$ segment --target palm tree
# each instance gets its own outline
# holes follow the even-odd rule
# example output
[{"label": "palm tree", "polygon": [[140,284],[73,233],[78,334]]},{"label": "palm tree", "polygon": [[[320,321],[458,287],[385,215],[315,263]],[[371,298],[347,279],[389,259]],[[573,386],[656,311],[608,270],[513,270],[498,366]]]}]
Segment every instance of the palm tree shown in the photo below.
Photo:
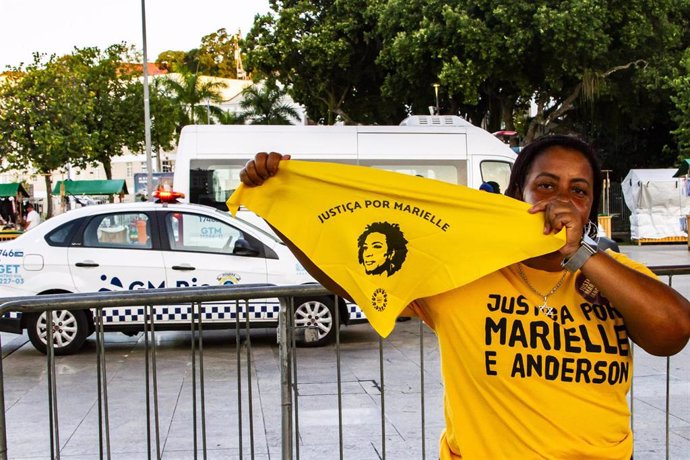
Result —
[{"label": "palm tree", "polygon": [[223,125],[227,125],[244,124],[246,120],[245,114],[239,114],[229,111],[222,111],[215,115],[215,121],[219,124]]},{"label": "palm tree", "polygon": [[212,115],[215,116],[223,111],[215,105],[223,101],[220,90],[226,86],[222,81],[210,79],[203,79],[201,75],[194,73],[185,72],[178,74],[178,78],[172,77],[164,80],[166,88],[170,93],[174,101],[182,108],[179,123],[179,128],[188,124],[194,124],[198,122],[205,122],[210,124]]},{"label": "palm tree", "polygon": [[244,89],[242,93],[244,99],[240,102],[240,106],[243,110],[243,116],[250,121],[250,124],[277,125],[288,125],[293,124],[291,120],[299,118],[299,114],[293,105],[284,102],[287,91],[271,81],[265,81],[264,83],[250,86]]}]

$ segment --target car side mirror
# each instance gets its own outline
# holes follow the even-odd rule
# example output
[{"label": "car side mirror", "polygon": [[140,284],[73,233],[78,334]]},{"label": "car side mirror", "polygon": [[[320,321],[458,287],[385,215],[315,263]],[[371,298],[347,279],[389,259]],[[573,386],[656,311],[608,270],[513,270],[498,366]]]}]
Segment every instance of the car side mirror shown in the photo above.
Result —
[{"label": "car side mirror", "polygon": [[233,255],[246,256],[257,256],[259,253],[259,251],[251,246],[251,245],[247,240],[243,239],[238,239],[234,245],[233,251]]}]

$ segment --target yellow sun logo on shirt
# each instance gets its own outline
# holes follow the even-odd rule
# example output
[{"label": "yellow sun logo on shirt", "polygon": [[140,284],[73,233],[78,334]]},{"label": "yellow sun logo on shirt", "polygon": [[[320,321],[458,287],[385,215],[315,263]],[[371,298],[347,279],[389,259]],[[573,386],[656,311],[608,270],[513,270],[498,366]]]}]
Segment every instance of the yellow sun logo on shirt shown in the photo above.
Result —
[{"label": "yellow sun logo on shirt", "polygon": [[378,288],[373,293],[371,299],[372,305],[377,311],[381,312],[386,308],[388,299],[388,295],[384,289]]}]

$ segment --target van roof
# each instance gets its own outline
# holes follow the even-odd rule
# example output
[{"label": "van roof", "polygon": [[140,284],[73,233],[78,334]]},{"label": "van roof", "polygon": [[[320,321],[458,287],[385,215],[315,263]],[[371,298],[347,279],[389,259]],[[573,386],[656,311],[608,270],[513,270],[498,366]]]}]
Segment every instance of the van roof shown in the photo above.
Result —
[{"label": "van roof", "polygon": [[470,122],[459,116],[449,115],[440,116],[436,115],[433,116],[429,115],[412,115],[403,120],[400,124],[400,126],[444,126],[461,127],[474,126]]}]

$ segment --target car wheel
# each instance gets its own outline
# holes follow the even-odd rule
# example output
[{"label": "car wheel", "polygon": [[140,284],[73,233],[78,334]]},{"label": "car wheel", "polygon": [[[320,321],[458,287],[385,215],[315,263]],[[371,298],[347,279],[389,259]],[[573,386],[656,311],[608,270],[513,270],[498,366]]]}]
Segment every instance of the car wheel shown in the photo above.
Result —
[{"label": "car wheel", "polygon": [[[86,313],[82,311],[57,310],[52,312],[54,353],[57,355],[66,355],[74,353],[80,349],[89,333],[88,321]],[[32,314],[28,322],[28,334],[31,342],[36,349],[45,354],[47,351],[47,319],[46,312],[39,314]]]},{"label": "car wheel", "polygon": [[302,299],[295,299],[295,327],[304,329],[304,338],[298,341],[299,345],[310,347],[316,347],[325,345],[333,341],[336,333],[335,326],[335,313],[333,300],[325,297],[320,298]]}]

